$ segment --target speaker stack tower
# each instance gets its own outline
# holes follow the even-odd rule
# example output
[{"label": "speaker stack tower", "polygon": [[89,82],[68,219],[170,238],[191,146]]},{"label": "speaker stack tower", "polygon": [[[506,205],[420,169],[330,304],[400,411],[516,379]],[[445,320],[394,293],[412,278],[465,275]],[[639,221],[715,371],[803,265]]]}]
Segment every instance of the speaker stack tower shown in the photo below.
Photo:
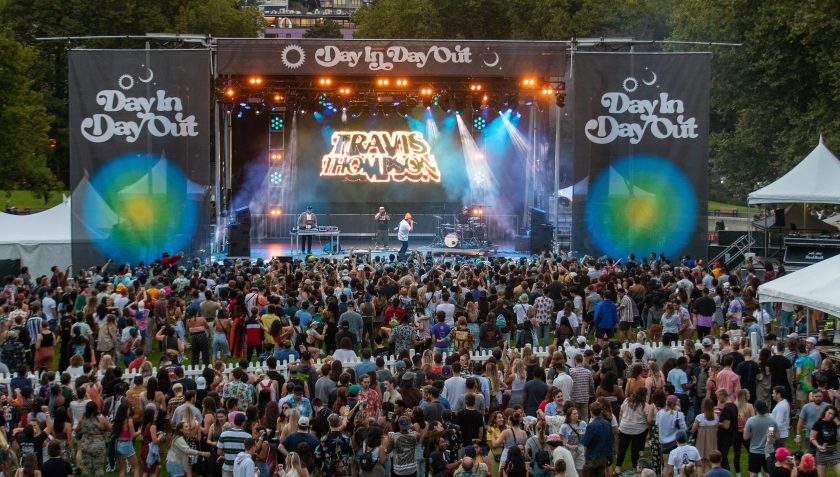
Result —
[{"label": "speaker stack tower", "polygon": [[227,226],[227,236],[228,244],[227,248],[229,257],[239,257],[250,258],[251,250],[251,237],[250,233],[251,225],[251,217],[249,208],[245,207],[236,210],[234,216],[234,221]]}]

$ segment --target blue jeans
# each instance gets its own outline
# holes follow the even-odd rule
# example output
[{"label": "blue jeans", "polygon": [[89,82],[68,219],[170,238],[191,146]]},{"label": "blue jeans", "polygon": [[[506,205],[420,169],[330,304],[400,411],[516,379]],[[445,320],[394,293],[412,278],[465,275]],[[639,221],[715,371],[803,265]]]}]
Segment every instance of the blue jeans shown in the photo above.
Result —
[{"label": "blue jeans", "polygon": [[536,337],[537,346],[549,346],[552,338],[551,332],[551,328],[550,324],[546,323],[545,324],[541,324],[536,328],[534,330]]},{"label": "blue jeans", "polygon": [[182,476],[186,474],[185,470],[176,464],[170,461],[167,461],[166,466],[168,473],[173,477],[178,477]]},{"label": "blue jeans", "polygon": [[533,472],[532,477],[552,477],[554,476],[554,472],[550,470],[543,469],[543,468],[534,464],[533,467]]},{"label": "blue jeans", "polygon": [[794,312],[790,311],[781,310],[780,315],[781,313],[781,324],[785,329],[785,331],[790,331],[794,326]]},{"label": "blue jeans", "polygon": [[230,351],[227,334],[214,331],[213,340],[213,349],[212,353],[215,358],[221,355],[221,357],[230,357]]}]

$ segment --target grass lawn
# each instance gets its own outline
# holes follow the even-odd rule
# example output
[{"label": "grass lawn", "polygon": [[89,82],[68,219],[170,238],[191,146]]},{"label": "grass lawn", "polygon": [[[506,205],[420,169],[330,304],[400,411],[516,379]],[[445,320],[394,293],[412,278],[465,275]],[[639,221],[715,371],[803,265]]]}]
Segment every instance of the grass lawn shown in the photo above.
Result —
[{"label": "grass lawn", "polygon": [[709,211],[713,211],[717,209],[737,209],[739,213],[747,213],[750,209],[746,206],[731,204],[724,203],[715,201],[709,201],[707,207]]},{"label": "grass lawn", "polygon": [[2,200],[4,209],[7,202],[12,206],[22,209],[29,208],[27,209],[40,210],[47,209],[59,204],[62,199],[62,194],[69,195],[69,191],[55,191],[51,193],[49,201],[45,203],[43,198],[37,197],[30,191],[15,190],[17,191],[11,191],[11,197],[7,196],[8,191],[0,191],[0,200]]}]

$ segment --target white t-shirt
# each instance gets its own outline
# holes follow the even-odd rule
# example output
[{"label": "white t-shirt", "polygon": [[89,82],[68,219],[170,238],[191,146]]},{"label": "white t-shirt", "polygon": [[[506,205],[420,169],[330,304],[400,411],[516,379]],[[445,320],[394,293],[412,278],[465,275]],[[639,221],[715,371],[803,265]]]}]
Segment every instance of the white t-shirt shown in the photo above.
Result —
[{"label": "white t-shirt", "polygon": [[527,317],[527,313],[531,306],[530,304],[517,303],[513,308],[517,320],[517,324],[522,324],[526,321]]},{"label": "white t-shirt", "polygon": [[682,446],[679,446],[670,452],[669,456],[668,463],[674,467],[674,477],[680,477],[680,472],[683,466],[690,463],[695,463],[701,460],[701,457],[696,447],[689,445]]},{"label": "white t-shirt", "polygon": [[[576,328],[580,326],[580,322],[577,316],[574,312],[570,312],[568,316],[569,323],[572,328]],[[555,322],[556,326],[560,326],[562,318],[566,315],[564,310],[560,310],[557,314]]]},{"label": "white t-shirt", "polygon": [[439,311],[443,311],[446,315],[445,319],[445,323],[450,326],[454,326],[455,305],[451,303],[447,302],[447,303],[439,303],[435,309],[435,312]]},{"label": "white t-shirt", "polygon": [[350,350],[338,349],[333,354],[333,359],[339,360],[343,363],[349,362],[358,361],[358,357],[354,351]]},{"label": "white t-shirt", "polygon": [[778,425],[777,434],[776,438],[786,439],[788,437],[790,424],[790,404],[786,399],[776,403],[771,412],[771,415]]}]

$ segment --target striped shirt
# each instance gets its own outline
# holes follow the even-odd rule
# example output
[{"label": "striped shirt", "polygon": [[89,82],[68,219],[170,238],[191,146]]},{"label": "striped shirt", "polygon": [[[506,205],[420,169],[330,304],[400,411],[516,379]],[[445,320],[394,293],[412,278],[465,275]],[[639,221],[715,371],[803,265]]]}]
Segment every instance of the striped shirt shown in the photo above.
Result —
[{"label": "striped shirt", "polygon": [[232,472],[235,458],[239,452],[245,450],[244,440],[253,436],[244,430],[234,428],[222,432],[217,443],[217,448],[223,451],[224,459],[222,470]]},{"label": "striped shirt", "polygon": [[30,346],[34,346],[36,342],[37,337],[40,332],[41,325],[43,318],[39,316],[36,315],[29,317],[26,323],[26,327],[30,337]]},{"label": "striped shirt", "polygon": [[569,374],[573,380],[572,389],[569,398],[576,403],[588,403],[590,396],[594,395],[594,382],[592,374],[592,371],[582,366],[577,366],[569,369]]}]

